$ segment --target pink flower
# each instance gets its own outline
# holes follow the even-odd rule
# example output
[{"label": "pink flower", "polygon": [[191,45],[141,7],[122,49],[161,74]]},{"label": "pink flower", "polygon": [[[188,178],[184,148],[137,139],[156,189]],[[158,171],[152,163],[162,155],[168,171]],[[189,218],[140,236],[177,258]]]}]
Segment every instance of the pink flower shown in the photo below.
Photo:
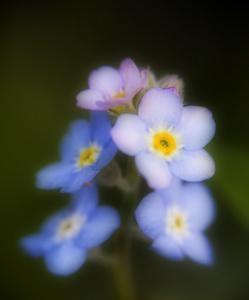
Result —
[{"label": "pink flower", "polygon": [[123,106],[131,103],[133,98],[142,88],[146,86],[148,82],[147,78],[147,74],[146,70],[139,70],[131,58],[127,58],[122,61],[118,70],[112,67],[106,66],[101,67],[98,69],[91,72],[88,81],[90,89],[85,90],[81,91],[76,97],[77,101],[77,106],[81,108],[93,110],[106,110],[114,108],[118,106]]}]

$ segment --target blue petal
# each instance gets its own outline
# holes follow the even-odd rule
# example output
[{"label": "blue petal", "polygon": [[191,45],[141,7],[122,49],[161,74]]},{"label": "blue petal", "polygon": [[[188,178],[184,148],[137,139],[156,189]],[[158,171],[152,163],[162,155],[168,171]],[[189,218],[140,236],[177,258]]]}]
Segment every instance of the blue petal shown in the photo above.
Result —
[{"label": "blue petal", "polygon": [[110,138],[111,123],[109,118],[106,113],[97,111],[92,111],[91,114],[91,124],[92,138],[93,142],[97,142],[95,143],[100,146],[104,146],[110,141],[111,137]]},{"label": "blue petal", "polygon": [[74,211],[70,208],[66,208],[54,214],[48,218],[47,219],[44,223],[42,227],[42,232],[47,233],[45,234],[55,235],[58,229],[59,224],[65,219],[71,215]]},{"label": "blue petal", "polygon": [[21,239],[20,241],[20,245],[26,253],[33,257],[37,257],[42,256],[46,253],[51,250],[51,248],[55,246],[56,242],[54,241],[53,236],[44,234],[35,234],[33,235],[27,236]]},{"label": "blue petal", "polygon": [[[129,91],[134,85],[139,85],[140,81],[142,81],[142,79],[140,76],[140,72],[138,68],[134,62],[131,58],[125,58],[121,63],[119,69],[119,71],[124,80],[126,91]],[[142,87],[138,90],[139,91]]]},{"label": "blue petal", "polygon": [[[102,107],[105,111],[106,110],[104,107],[106,103],[102,93],[101,91],[90,89],[89,89],[81,91],[77,96],[76,95],[77,103],[76,105],[81,108],[92,110],[102,110]],[[102,106],[98,104],[101,103],[102,105]]]},{"label": "blue petal", "polygon": [[146,124],[143,120],[136,115],[132,114],[122,114],[117,120],[114,126],[111,130],[111,135],[115,143],[120,150],[126,154],[132,156],[136,155],[140,151],[146,149],[148,144],[147,139],[148,133],[147,129]]},{"label": "blue petal", "polygon": [[184,255],[180,246],[174,238],[169,235],[165,235],[167,234],[160,236],[153,242],[151,248],[163,256],[174,260],[182,260],[184,257]]},{"label": "blue petal", "polygon": [[91,128],[89,123],[85,120],[77,120],[71,124],[68,134],[66,135],[62,141],[60,149],[61,157],[63,161],[74,162],[74,159],[78,157],[81,149],[84,148],[88,147],[91,141]]},{"label": "blue petal", "polygon": [[117,147],[116,146],[111,139],[110,142],[101,150],[100,155],[96,162],[94,163],[93,163],[92,167],[97,170],[99,170],[111,162],[111,161],[115,155],[117,151]]},{"label": "blue petal", "polygon": [[88,81],[90,89],[95,89],[100,91],[105,95],[103,96],[112,97],[117,94],[120,93],[120,89],[123,88],[124,83],[121,75],[118,70],[117,70],[112,67],[107,66],[103,66],[98,69],[91,72],[89,76]]},{"label": "blue petal", "polygon": [[146,92],[142,98],[138,108],[138,114],[149,126],[153,127],[157,125],[163,125],[167,127],[177,125],[179,122],[182,114],[183,108],[183,104],[180,98],[170,91],[157,88],[153,88]]},{"label": "blue petal", "polygon": [[183,114],[181,120],[176,129],[177,132],[181,135],[181,139],[185,149],[190,150],[197,150],[202,148],[209,143],[209,141],[213,138],[215,131],[216,126],[213,118],[212,117],[212,113],[207,109],[203,107],[193,106],[189,106],[183,108]]},{"label": "blue petal", "polygon": [[143,198],[141,202],[139,204],[135,211],[135,214],[136,220],[140,228],[143,232],[146,235],[152,239],[154,239],[159,235],[164,232],[166,224],[165,223],[166,214],[166,210],[163,199],[157,194],[155,193],[150,193],[150,194]]},{"label": "blue petal", "polygon": [[215,171],[215,164],[212,158],[204,149],[192,151],[188,151],[183,149],[180,152],[178,157],[169,164],[170,169],[173,174],[183,180],[190,181],[201,181],[210,178],[214,175]]},{"label": "blue petal", "polygon": [[193,260],[199,263],[207,265],[211,265],[213,262],[213,253],[212,248],[209,242],[205,236],[203,234],[199,233],[193,233],[183,241],[183,250],[186,255]]},{"label": "blue petal", "polygon": [[93,167],[91,166],[85,166],[87,167],[83,167],[82,170],[69,180],[66,184],[62,186],[61,192],[64,193],[73,193],[79,190],[82,186],[84,184],[91,181],[98,173],[99,171],[99,169],[93,169]]},{"label": "blue petal", "polygon": [[45,263],[49,271],[54,274],[59,275],[66,276],[70,275],[78,270],[84,263],[86,259],[87,251],[88,250],[82,249],[80,248],[75,245],[72,240],[68,240],[45,255]]},{"label": "blue petal", "polygon": [[115,230],[119,228],[120,224],[120,219],[119,215],[116,210],[111,207],[107,206],[102,206],[97,208],[95,212],[90,216],[83,228],[83,229],[77,238],[77,243],[82,247],[86,248],[90,248],[98,246],[107,240]]},{"label": "blue petal", "polygon": [[189,220],[191,228],[190,230],[198,230],[198,231],[206,229],[213,221],[215,214],[215,208],[213,199],[208,189],[204,184],[198,183],[190,183],[184,185],[182,189],[181,198],[181,207],[186,211],[189,216]]},{"label": "blue petal", "polygon": [[48,166],[40,170],[36,175],[36,185],[38,188],[47,190],[52,189],[56,189],[61,187],[71,179],[73,175],[73,168],[71,164],[65,163],[56,163]]},{"label": "blue petal", "polygon": [[163,199],[165,203],[167,206],[179,200],[181,196],[182,182],[180,179],[174,176],[173,176],[169,186],[167,188],[161,189],[156,190],[156,193],[160,195]]},{"label": "blue petal", "polygon": [[160,189],[168,187],[171,181],[172,177],[172,175],[169,169],[168,164],[164,159],[160,158],[153,154],[144,151],[140,151],[135,157],[135,163],[137,168],[139,172],[146,180],[149,187],[156,189]]},{"label": "blue petal", "polygon": [[92,181],[92,186],[87,185],[81,188],[80,190],[73,194],[73,206],[78,212],[82,212],[82,214],[84,214],[89,215],[96,207],[98,203],[98,192],[96,184]]}]

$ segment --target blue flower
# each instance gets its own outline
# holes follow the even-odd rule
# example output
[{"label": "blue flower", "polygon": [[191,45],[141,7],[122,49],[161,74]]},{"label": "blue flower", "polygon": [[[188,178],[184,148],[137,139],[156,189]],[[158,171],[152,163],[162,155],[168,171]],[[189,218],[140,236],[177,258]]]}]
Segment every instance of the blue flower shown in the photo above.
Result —
[{"label": "blue flower", "polygon": [[191,259],[199,263],[209,265],[213,263],[213,254],[212,249],[208,241],[203,232],[211,223],[214,217],[215,211],[213,200],[206,186],[200,183],[188,183],[184,185],[176,178],[174,178],[171,185],[167,189],[159,190],[148,195],[140,202],[135,212],[137,222],[143,233],[153,240],[152,248],[160,254],[170,259],[180,260],[187,256]]},{"label": "blue flower", "polygon": [[73,200],[71,206],[61,211],[48,219],[42,227],[40,233],[24,237],[21,241],[22,248],[30,255],[34,257],[44,256],[46,266],[50,272],[59,275],[67,276],[77,271],[84,263],[86,259],[88,249],[98,246],[108,239],[113,232],[120,226],[120,218],[116,210],[108,206],[103,206],[97,207],[98,199],[97,189],[94,184],[94,187],[86,186],[73,195]]},{"label": "blue flower", "polygon": [[44,168],[37,173],[37,177],[36,186],[41,189],[54,189],[61,188],[61,192],[72,193],[80,189],[81,186],[90,181],[97,175],[99,171],[111,161],[116,153],[117,149],[110,136],[111,123],[107,115],[102,112],[91,112],[91,121],[90,123],[84,120],[79,120],[72,123],[70,130],[63,140],[61,146],[61,162],[50,165]]},{"label": "blue flower", "polygon": [[213,176],[215,171],[215,165],[211,156],[202,148],[213,138],[215,131],[215,123],[212,117],[212,113],[204,107],[192,106],[183,107],[181,99],[174,93],[168,89],[152,88],[142,98],[138,108],[138,115],[130,114],[122,114],[117,120],[115,125],[111,130],[111,135],[118,148],[127,155],[134,156],[137,169],[146,180],[150,187],[156,189],[162,189],[168,187],[173,175],[183,180],[192,182],[205,180]]}]

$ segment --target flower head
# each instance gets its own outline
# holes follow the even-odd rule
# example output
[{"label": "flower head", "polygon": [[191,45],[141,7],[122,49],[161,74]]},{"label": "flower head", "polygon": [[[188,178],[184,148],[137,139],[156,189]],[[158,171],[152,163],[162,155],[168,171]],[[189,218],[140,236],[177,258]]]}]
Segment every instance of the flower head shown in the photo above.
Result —
[{"label": "flower head", "polygon": [[84,90],[79,93],[76,98],[77,100],[77,106],[83,108],[93,110],[106,110],[126,105],[132,102],[132,98],[147,84],[147,75],[145,70],[140,71],[134,62],[129,58],[127,58],[121,62],[120,66],[118,70],[112,67],[106,66],[101,67],[96,70],[91,72],[88,80],[90,89]]},{"label": "flower head", "polygon": [[180,98],[173,92],[169,89],[152,88],[142,98],[138,108],[138,115],[130,114],[122,114],[117,120],[111,131],[111,135],[115,143],[120,150],[130,156],[135,156],[135,161],[138,171],[146,178],[148,185],[152,188],[159,189],[166,188],[170,183],[173,175],[181,179],[188,181],[201,181],[206,179],[212,177],[215,171],[215,166],[212,158],[206,151],[202,149],[213,137],[215,132],[215,123],[212,117],[212,113],[206,108],[195,106],[190,106],[184,107]]},{"label": "flower head", "polygon": [[137,222],[143,233],[153,240],[152,247],[155,251],[168,258],[178,260],[183,259],[185,255],[197,262],[208,265],[212,263],[213,259],[212,249],[208,241],[203,232],[213,221],[215,211],[212,198],[206,186],[200,183],[188,183],[184,185],[176,178],[174,178],[171,185],[166,189],[154,192],[146,196],[140,203],[135,212]]},{"label": "flower head", "polygon": [[78,190],[84,184],[92,180],[97,175],[101,168],[108,164],[112,159],[116,153],[117,150],[110,136],[111,123],[105,112],[92,112],[90,123],[84,120],[75,121],[71,126],[70,130],[63,140],[61,146],[61,162],[50,165],[44,168],[37,173],[37,180],[36,184],[39,189],[54,189],[61,188],[62,192],[72,193]]},{"label": "flower head", "polygon": [[46,266],[50,272],[59,275],[69,275],[77,271],[85,262],[88,249],[98,246],[108,239],[113,232],[120,226],[120,219],[118,213],[112,208],[108,206],[103,206],[97,207],[98,199],[97,189],[93,183],[93,187],[86,186],[73,195],[73,200],[71,206],[61,211],[48,219],[42,227],[40,233],[24,237],[21,241],[22,248],[29,254],[34,257],[44,256]]}]

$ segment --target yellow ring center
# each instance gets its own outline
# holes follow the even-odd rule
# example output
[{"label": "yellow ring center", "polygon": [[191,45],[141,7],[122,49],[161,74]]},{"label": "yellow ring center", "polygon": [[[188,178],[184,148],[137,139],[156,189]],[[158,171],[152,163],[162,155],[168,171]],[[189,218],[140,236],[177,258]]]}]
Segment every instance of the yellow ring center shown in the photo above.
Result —
[{"label": "yellow ring center", "polygon": [[117,94],[112,97],[114,98],[124,98],[126,94],[127,93],[119,93],[121,94]]},{"label": "yellow ring center", "polygon": [[165,155],[167,156],[171,154],[176,148],[176,144],[175,140],[173,136],[165,132],[164,132],[154,135],[153,146],[155,150],[160,151]]},{"label": "yellow ring center", "polygon": [[87,149],[82,151],[80,157],[78,159],[78,163],[82,169],[85,165],[90,165],[97,160],[97,158],[99,151],[96,149],[91,147]]}]

